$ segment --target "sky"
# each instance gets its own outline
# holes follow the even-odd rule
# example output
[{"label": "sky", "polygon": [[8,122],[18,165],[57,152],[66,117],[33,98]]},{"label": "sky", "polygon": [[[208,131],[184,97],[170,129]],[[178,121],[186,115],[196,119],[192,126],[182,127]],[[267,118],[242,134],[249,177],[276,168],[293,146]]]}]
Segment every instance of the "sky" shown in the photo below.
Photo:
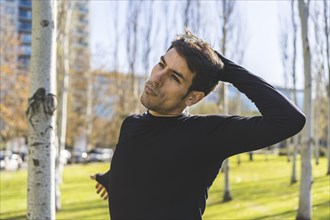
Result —
[{"label": "sky", "polygon": [[[241,65],[243,66],[253,73],[263,78],[267,81],[276,86],[284,86],[284,78],[281,60],[280,39],[279,41],[280,33],[280,12],[289,12],[287,6],[289,5],[287,1],[253,0],[248,0],[246,1],[239,1],[240,7],[243,9],[244,15],[243,19],[245,24],[244,31],[246,31],[247,41],[246,50],[243,62]],[[106,0],[91,0],[91,45],[92,55],[98,54],[101,49],[105,55],[101,58],[111,60],[111,47],[110,41],[111,25],[109,25],[109,13],[111,5],[111,2]],[[297,85],[298,89],[303,87],[303,77],[300,58],[298,57]],[[94,62],[99,58],[93,58]]]}]

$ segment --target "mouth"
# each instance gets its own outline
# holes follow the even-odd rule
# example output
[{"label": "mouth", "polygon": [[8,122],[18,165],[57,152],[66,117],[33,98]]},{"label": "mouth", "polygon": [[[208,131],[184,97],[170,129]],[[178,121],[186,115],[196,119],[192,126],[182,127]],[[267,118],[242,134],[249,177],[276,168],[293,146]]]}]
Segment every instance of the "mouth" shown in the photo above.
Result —
[{"label": "mouth", "polygon": [[145,85],[145,91],[144,89],[145,93],[147,93],[149,95],[157,96],[158,95],[149,85]]}]

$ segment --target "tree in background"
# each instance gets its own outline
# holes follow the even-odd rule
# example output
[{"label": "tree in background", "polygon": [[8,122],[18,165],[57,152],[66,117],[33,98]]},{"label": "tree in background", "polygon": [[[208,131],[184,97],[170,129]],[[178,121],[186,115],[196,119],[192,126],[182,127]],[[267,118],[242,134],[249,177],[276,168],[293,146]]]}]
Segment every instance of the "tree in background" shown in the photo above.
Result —
[{"label": "tree in background", "polygon": [[[163,48],[165,52],[168,49],[169,45],[169,40],[170,34],[169,36],[170,30],[170,22],[168,19],[166,23],[165,21],[164,28],[165,26],[165,32],[169,34],[165,34],[164,44],[164,48]],[[161,2],[162,4],[162,8],[163,8],[162,12],[164,17],[168,16],[169,12],[169,1],[163,1]],[[173,18],[170,15],[169,19]]]},{"label": "tree in background", "polygon": [[151,38],[151,34],[153,26],[154,17],[153,8],[153,1],[145,1],[143,2],[144,10],[145,8],[143,15],[145,16],[144,20],[147,21],[142,23],[144,24],[143,33],[142,31],[144,41],[143,46],[143,55],[141,56],[143,60],[142,61],[144,64],[144,74],[146,79],[148,78],[149,74],[149,61],[152,43]]},{"label": "tree in background", "polygon": [[29,126],[29,142],[27,191],[27,219],[55,219],[55,137],[56,116],[55,114],[56,104],[56,26],[56,1],[48,0],[50,1],[32,1],[32,51],[31,62],[30,85],[30,96],[26,113]]},{"label": "tree in background", "polygon": [[317,4],[313,3],[311,9],[311,15],[312,27],[314,30],[313,34],[310,35],[314,37],[314,44],[312,48],[313,53],[313,63],[312,67],[313,77],[313,82],[315,82],[314,91],[313,117],[314,145],[315,164],[317,165],[319,164],[320,150],[320,144],[322,137],[323,132],[326,128],[327,123],[327,117],[324,107],[327,107],[324,105],[326,98],[326,91],[325,68],[324,44],[324,40],[323,33],[321,27],[322,23],[322,11],[321,4]]},{"label": "tree in background", "polygon": [[326,59],[325,59],[328,72],[328,84],[327,88],[328,100],[328,132],[327,137],[328,155],[328,168],[327,175],[330,175],[330,36],[329,38],[330,32],[330,26],[329,21],[330,17],[329,12],[330,11],[329,8],[327,0],[323,0],[323,6],[324,12],[323,10],[324,22],[324,31],[326,43]]},{"label": "tree in background", "polygon": [[[294,0],[291,0],[291,13],[292,31],[293,29],[292,38],[292,44],[293,48],[292,55],[292,67],[291,65],[292,71],[291,73],[292,77],[292,88],[294,104],[297,105],[297,100],[296,75],[296,68],[297,48],[297,28],[296,17]],[[293,149],[294,147],[292,158],[292,167],[291,180],[291,184],[293,184],[297,182],[296,160],[298,152],[299,145],[298,140],[299,140],[298,135],[294,135],[296,136],[292,137],[293,143]]]},{"label": "tree in background", "polygon": [[[123,100],[127,100],[122,95],[124,90],[127,90],[127,81],[129,83],[130,75],[124,73],[114,72],[107,72],[103,70],[96,71],[92,71],[93,79],[93,113],[93,127],[98,129],[93,129],[92,136],[92,140],[96,147],[102,147],[115,148],[119,135],[120,127],[123,121],[127,116],[127,115],[122,112]],[[137,76],[136,79],[137,85],[141,86],[137,89],[142,89],[145,79],[143,76]]]},{"label": "tree in background", "polygon": [[9,139],[19,137],[26,136],[28,128],[25,118],[25,108],[27,104],[28,94],[28,79],[29,79],[26,67],[17,61],[17,54],[19,53],[20,37],[15,30],[14,24],[9,14],[1,13],[0,16],[1,21],[0,34],[0,70],[1,74],[0,87],[0,130],[0,143],[6,143]]},{"label": "tree in background", "polygon": [[[67,124],[67,132],[66,144],[74,149],[74,153],[78,153],[80,151],[86,151],[89,145],[88,125],[90,121],[90,115],[88,112],[90,109],[91,101],[87,99],[90,89],[88,86],[91,79],[90,76],[91,71],[90,68],[90,59],[89,40],[86,36],[89,31],[90,25],[88,14],[81,14],[79,10],[84,10],[88,11],[88,1],[71,1],[72,12],[70,29],[69,34],[69,48],[70,75],[68,96],[67,119],[70,123]],[[62,1],[67,4],[69,1]]]},{"label": "tree in background", "polygon": [[127,27],[126,38],[126,45],[127,59],[129,67],[129,73],[131,77],[130,79],[131,87],[128,91],[132,93],[124,95],[127,97],[131,97],[128,102],[129,109],[128,111],[129,113],[138,112],[138,94],[139,96],[138,88],[136,84],[135,75],[138,51],[139,21],[141,14],[141,2],[139,1],[128,2],[127,6],[126,27]]},{"label": "tree in background", "polygon": [[[116,11],[113,12],[114,17],[113,18],[114,38],[115,43],[113,49],[114,47],[113,55],[114,59],[113,68],[113,72],[105,76],[110,79],[112,86],[108,86],[107,90],[107,94],[110,94],[110,97],[117,95],[111,102],[113,105],[109,105],[110,108],[113,108],[113,113],[110,114],[112,120],[104,125],[108,130],[110,135],[104,134],[101,139],[98,139],[98,141],[103,140],[110,138],[110,140],[106,141],[106,145],[115,145],[118,138],[119,132],[119,128],[121,124],[124,119],[128,114],[128,107],[127,103],[128,95],[127,89],[124,85],[129,79],[123,77],[120,73],[118,68],[119,62],[119,46],[121,38],[120,34],[121,32],[120,27],[118,24],[119,18],[118,14],[119,6],[119,2],[115,2],[115,7],[112,8]],[[103,123],[96,115],[94,120],[98,121],[98,124],[104,124],[104,120]],[[99,71],[95,71],[95,77]],[[95,89],[99,87],[95,85]]]},{"label": "tree in background", "polygon": [[200,22],[201,18],[201,14],[200,12],[201,8],[201,4],[200,0],[191,1],[189,0],[185,0],[187,1],[183,2],[183,23],[184,27],[186,27],[194,33],[197,34],[200,32],[201,26]]},{"label": "tree in background", "polygon": [[310,1],[308,0],[307,3],[303,0],[304,1],[298,1],[300,21],[301,21],[301,35],[303,52],[304,74],[305,78],[304,87],[304,112],[306,115],[306,124],[303,130],[303,142],[301,150],[301,180],[299,198],[299,205],[296,219],[312,219],[312,203],[311,199],[312,177],[312,165],[311,163],[312,155],[312,93],[311,62],[311,56],[309,39],[308,32],[308,28],[309,6]]},{"label": "tree in background", "polygon": [[61,210],[61,195],[60,186],[63,181],[62,176],[64,166],[63,155],[60,154],[65,148],[66,137],[67,119],[67,105],[69,78],[70,67],[69,50],[69,32],[71,23],[72,11],[71,1],[58,1],[58,16],[57,22],[58,26],[57,31],[57,85],[57,98],[58,102],[57,119],[57,135],[56,146],[55,175],[55,188],[56,210]]},{"label": "tree in background", "polygon": [[[284,74],[283,73],[284,83],[284,87],[286,90],[290,90],[289,83],[290,61],[290,55],[289,57],[290,51],[288,46],[289,40],[289,34],[287,31],[289,24],[287,17],[282,15],[283,14],[279,14],[279,18],[281,23],[280,28],[280,34],[279,41],[281,52],[281,58],[283,70]],[[291,143],[292,143],[292,139],[290,140],[286,140],[287,156],[287,161],[291,163],[291,148],[293,147]]]},{"label": "tree in background", "polygon": [[[221,28],[222,26],[221,32],[220,51],[224,56],[228,56],[228,46],[231,42],[229,36],[234,33],[233,24],[233,13],[236,5],[236,1],[229,1],[225,0],[220,2],[216,2],[218,7],[221,12],[219,18],[221,22]],[[229,171],[230,171],[229,158],[227,158],[223,163],[222,168],[224,171],[224,190],[223,201],[228,201],[232,200],[230,188],[230,184]],[[220,82],[219,95],[219,101],[218,101],[222,114],[229,114],[228,98],[227,91],[227,86],[225,82]]]}]

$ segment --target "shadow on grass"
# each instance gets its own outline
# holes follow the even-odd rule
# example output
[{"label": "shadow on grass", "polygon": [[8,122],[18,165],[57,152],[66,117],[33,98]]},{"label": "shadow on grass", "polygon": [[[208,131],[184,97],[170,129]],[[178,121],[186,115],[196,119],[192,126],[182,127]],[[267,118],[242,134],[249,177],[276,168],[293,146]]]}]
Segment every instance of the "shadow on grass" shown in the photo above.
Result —
[{"label": "shadow on grass", "polygon": [[[235,200],[236,197],[240,199],[241,201],[248,200],[265,197],[266,194],[268,197],[285,195],[287,193],[284,191],[280,194],[279,195],[275,189],[271,190],[261,188],[257,189],[256,188],[251,186],[252,187],[245,187],[238,189],[232,189],[231,192]],[[219,195],[218,198],[221,199],[222,199],[223,190],[221,189],[209,193],[209,197],[216,196],[214,195]],[[220,203],[227,203],[227,201],[223,202]]]},{"label": "shadow on grass", "polygon": [[[261,195],[276,193],[274,192],[278,193],[277,189],[275,188],[280,188],[285,186],[289,189],[294,189],[294,188],[299,186],[299,183],[294,184],[290,184],[288,179],[287,177],[283,177],[281,178],[271,178],[260,181],[258,184],[272,184],[273,189],[265,189],[261,190],[257,188],[255,188],[257,183],[258,182],[254,180],[252,181],[247,181],[243,183],[235,184],[233,184],[232,190],[231,190],[233,194],[238,194],[238,193],[242,195],[246,194],[248,199],[250,196],[249,194],[252,190],[254,195]],[[323,184],[325,182],[329,181],[329,178],[323,177],[317,177],[313,178],[313,183]],[[209,192],[209,196],[219,194],[219,193],[223,193],[223,188],[218,188],[220,189],[214,189],[210,191]],[[288,191],[284,190],[283,189],[282,194],[286,194],[287,192]],[[246,199],[243,197],[241,197],[241,199]],[[247,194],[245,192],[250,192]]]},{"label": "shadow on grass", "polygon": [[314,177],[313,180],[314,182],[318,182],[329,181],[330,176],[329,178],[329,176],[317,176],[319,177]]},{"label": "shadow on grass", "polygon": [[76,219],[93,220],[101,220],[108,219],[110,218],[109,211],[102,211],[96,210],[96,212],[90,213],[83,213],[79,212],[75,213],[71,213],[71,215],[67,215],[63,217],[61,215],[57,215],[56,219],[61,220],[69,220]]},{"label": "shadow on grass", "polygon": [[104,219],[105,216],[109,216],[108,205],[109,204],[105,201],[101,201],[92,200],[81,203],[69,203],[63,204],[63,207],[61,211],[57,212],[57,214],[56,218],[59,219],[63,220],[80,219]]},{"label": "shadow on grass", "polygon": [[60,211],[61,213],[68,212],[78,212],[83,211],[100,208],[108,208],[108,204],[107,201],[98,201],[92,200],[82,203],[71,203],[63,204],[63,207],[61,211]]},{"label": "shadow on grass", "polygon": [[330,203],[330,201],[326,201],[326,202],[315,204],[313,204],[313,208],[315,207],[319,207],[317,208],[322,207],[329,207]]},{"label": "shadow on grass", "polygon": [[3,220],[25,220],[26,219],[26,215],[18,215],[18,216],[4,217],[3,218],[2,215],[0,219]]},{"label": "shadow on grass", "polygon": [[13,216],[14,215],[18,216],[21,215],[23,215],[21,214],[26,212],[26,210],[24,209],[22,210],[17,210],[2,212],[0,212],[0,219],[4,219],[3,218],[2,216],[9,215]]},{"label": "shadow on grass", "polygon": [[234,201],[235,203],[235,200],[233,199],[229,201],[219,200],[221,201],[216,201],[207,203],[207,207],[209,207],[222,204],[226,204]]},{"label": "shadow on grass", "polygon": [[271,215],[267,215],[259,217],[254,218],[254,220],[259,220],[268,218],[269,219],[278,219],[278,217],[282,218],[283,220],[284,216],[293,215],[294,217],[297,211],[295,210],[290,210],[288,211],[287,211]]},{"label": "shadow on grass", "polygon": [[[271,215],[267,215],[255,218],[254,219],[254,220],[258,220],[267,218],[272,219],[284,218],[284,217],[289,215],[291,216],[295,216],[297,212],[297,210],[289,210],[287,211]],[[325,207],[329,206],[329,202],[323,202],[325,203],[320,203],[313,205],[313,209],[315,207],[321,208],[319,207]]]}]

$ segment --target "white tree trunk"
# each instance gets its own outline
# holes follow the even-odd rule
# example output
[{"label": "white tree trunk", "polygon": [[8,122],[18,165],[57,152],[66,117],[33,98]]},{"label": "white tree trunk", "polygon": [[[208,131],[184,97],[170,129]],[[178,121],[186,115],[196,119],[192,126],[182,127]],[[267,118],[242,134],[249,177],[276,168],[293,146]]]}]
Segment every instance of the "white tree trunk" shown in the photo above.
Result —
[{"label": "white tree trunk", "polygon": [[69,48],[69,33],[71,21],[72,13],[71,1],[66,2],[62,2],[67,5],[64,8],[66,9],[65,14],[66,14],[65,21],[64,29],[62,38],[62,42],[63,70],[62,69],[63,74],[63,78],[61,82],[62,83],[61,87],[61,98],[59,106],[60,106],[60,114],[58,114],[59,119],[58,140],[58,154],[56,159],[55,176],[55,192],[56,210],[61,210],[61,195],[60,186],[63,182],[62,175],[63,177],[64,162],[61,156],[61,152],[65,149],[66,133],[67,121],[67,102],[68,96],[69,74],[70,69]]},{"label": "white tree trunk", "polygon": [[[292,72],[293,90],[293,94],[294,102],[297,106],[297,99],[296,80],[296,67],[297,47],[296,41],[297,35],[297,25],[295,17],[295,1],[291,0],[291,17],[293,32],[293,51],[292,68]],[[298,135],[297,135],[293,137],[293,148],[292,163],[292,167],[291,184],[293,184],[297,182],[297,177],[296,160],[298,152],[299,145],[298,140]]]},{"label": "white tree trunk", "polygon": [[[231,19],[233,15],[233,11],[235,7],[235,2],[231,1],[224,0],[218,4],[221,4],[222,14],[222,32],[221,47],[221,51],[224,56],[226,56],[227,49],[228,45],[228,40],[230,40],[226,37],[231,33],[233,32],[233,30],[230,26],[230,19]],[[224,162],[223,164],[224,168],[224,191],[223,200],[226,201],[232,200],[232,198],[230,190],[230,185],[229,170],[230,172],[229,158],[227,158]],[[222,99],[223,114],[227,115],[229,114],[229,110],[227,90],[227,84],[224,82],[222,82],[222,97],[220,96],[218,97]]]},{"label": "white tree trunk", "polygon": [[290,139],[286,141],[286,144],[287,148],[286,146],[287,150],[287,161],[290,162],[291,162],[291,153],[293,146],[291,142],[291,139]]},{"label": "white tree trunk", "polygon": [[[314,135],[313,147],[312,149],[314,153],[315,161],[315,165],[319,165],[320,149],[319,145],[320,133],[321,131],[318,124],[315,124],[315,122],[317,123],[319,116],[320,118],[321,113],[318,108],[314,108],[316,109],[313,109],[313,113],[312,117],[314,121],[312,128]],[[319,106],[320,102],[320,98],[318,94],[316,94],[316,96],[314,100],[315,106]],[[316,93],[320,92],[319,87],[320,87],[319,84],[318,79],[316,79]]]},{"label": "white tree trunk", "polygon": [[330,42],[329,33],[330,32],[329,28],[328,15],[329,8],[327,0],[323,0],[324,6],[324,23],[325,25],[324,30],[326,39],[326,60],[328,72],[328,85],[327,89],[328,93],[328,132],[327,137],[328,155],[328,168],[327,175],[330,175],[330,44],[329,46]]},{"label": "white tree trunk", "polygon": [[28,164],[27,193],[27,219],[55,219],[55,187],[54,183],[55,157],[55,128],[56,118],[54,113],[56,106],[56,71],[55,73],[56,60],[56,1],[50,0],[45,1],[32,1],[32,49],[31,64],[30,87],[30,97],[26,113],[29,125],[29,139],[28,143],[29,147]]},{"label": "white tree trunk", "polygon": [[223,201],[228,201],[232,200],[232,198],[230,190],[230,179],[229,175],[230,171],[229,158],[228,158],[223,162],[224,174],[224,192]]},{"label": "white tree trunk", "polygon": [[298,152],[298,143],[297,138],[298,140],[297,136],[294,136],[293,139],[293,147],[294,151],[293,149],[292,160],[292,167],[291,180],[291,184],[293,184],[297,182],[296,167],[296,160]]},{"label": "white tree trunk", "polygon": [[237,165],[240,165],[241,163],[241,158],[239,153],[237,156]]},{"label": "white tree trunk", "polygon": [[304,58],[304,73],[305,77],[304,94],[304,111],[306,115],[307,120],[306,125],[303,131],[303,140],[301,152],[301,180],[299,198],[299,206],[297,215],[297,219],[301,219],[306,220],[312,218],[312,208],[311,210],[312,202],[311,194],[312,182],[312,106],[311,93],[312,89],[311,68],[311,57],[309,41],[308,34],[308,17],[309,3],[306,4],[304,1],[298,1],[299,8],[299,12],[301,23],[301,29],[302,43]]},{"label": "white tree trunk", "polygon": [[[228,201],[232,200],[232,198],[230,190],[230,179],[229,174],[230,170],[229,159],[228,157],[223,163],[224,171],[224,190],[223,201]],[[227,84],[225,83],[223,83],[222,92],[223,114],[229,114],[228,107],[228,103],[227,88]]]},{"label": "white tree trunk", "polygon": [[88,81],[87,88],[87,97],[86,116],[86,123],[87,127],[86,131],[87,145],[87,150],[90,150],[92,147],[92,139],[93,121],[93,74],[91,71],[87,71],[86,77]]}]

